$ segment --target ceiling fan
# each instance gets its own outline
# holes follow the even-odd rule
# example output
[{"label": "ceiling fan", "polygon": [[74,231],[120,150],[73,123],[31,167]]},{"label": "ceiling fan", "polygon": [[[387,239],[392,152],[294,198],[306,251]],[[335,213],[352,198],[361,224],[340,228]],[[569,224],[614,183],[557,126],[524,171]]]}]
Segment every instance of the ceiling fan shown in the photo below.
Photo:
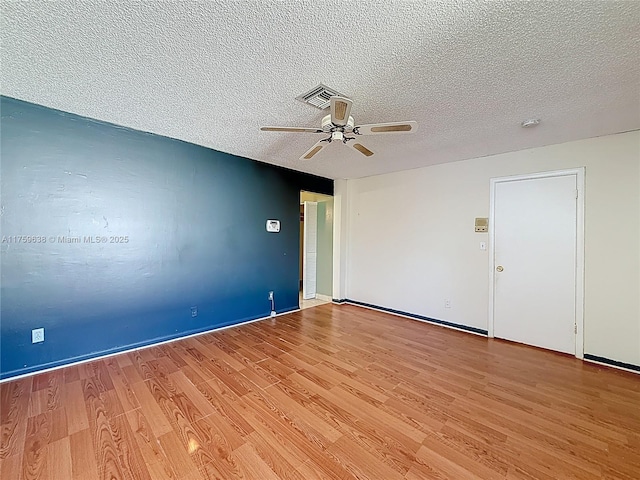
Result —
[{"label": "ceiling fan", "polygon": [[283,127],[269,126],[261,127],[261,131],[291,132],[329,134],[329,138],[324,138],[316,143],[299,158],[303,160],[309,160],[332,142],[341,142],[368,157],[373,156],[373,152],[359,142],[357,136],[391,133],[413,133],[417,127],[417,122],[413,121],[370,124],[356,126],[350,113],[353,101],[347,98],[333,95],[330,99],[330,114],[323,117],[321,128],[295,127]]}]

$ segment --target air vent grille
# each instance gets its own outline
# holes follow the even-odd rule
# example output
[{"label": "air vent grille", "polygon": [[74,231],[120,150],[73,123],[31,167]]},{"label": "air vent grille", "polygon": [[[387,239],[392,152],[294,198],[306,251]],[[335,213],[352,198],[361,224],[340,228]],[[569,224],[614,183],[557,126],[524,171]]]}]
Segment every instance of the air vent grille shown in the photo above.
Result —
[{"label": "air vent grille", "polygon": [[333,96],[344,96],[333,89],[321,84],[320,84],[308,92],[296,97],[296,100],[309,104],[320,109],[327,109],[330,105],[330,98]]}]

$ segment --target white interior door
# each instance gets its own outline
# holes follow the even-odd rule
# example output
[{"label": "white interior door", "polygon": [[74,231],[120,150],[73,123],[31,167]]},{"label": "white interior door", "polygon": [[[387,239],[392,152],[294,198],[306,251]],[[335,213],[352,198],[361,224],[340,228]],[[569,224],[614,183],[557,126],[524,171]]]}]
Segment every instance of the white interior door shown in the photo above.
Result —
[{"label": "white interior door", "polygon": [[304,227],[303,231],[304,239],[303,264],[303,299],[309,299],[316,298],[317,270],[317,202],[304,202]]},{"label": "white interior door", "polygon": [[573,174],[509,180],[497,180],[492,182],[493,198],[491,226],[493,230],[493,336],[561,352],[576,354],[577,313],[578,231],[578,174]]}]

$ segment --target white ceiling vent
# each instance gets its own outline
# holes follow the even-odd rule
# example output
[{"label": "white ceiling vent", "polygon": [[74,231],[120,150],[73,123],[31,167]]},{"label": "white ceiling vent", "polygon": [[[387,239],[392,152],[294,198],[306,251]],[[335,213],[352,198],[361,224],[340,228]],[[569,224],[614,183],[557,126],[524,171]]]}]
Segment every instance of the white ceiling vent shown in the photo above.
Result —
[{"label": "white ceiling vent", "polygon": [[330,98],[333,96],[344,96],[333,89],[321,84],[320,84],[308,92],[296,97],[296,99],[320,109],[327,109],[330,105]]}]

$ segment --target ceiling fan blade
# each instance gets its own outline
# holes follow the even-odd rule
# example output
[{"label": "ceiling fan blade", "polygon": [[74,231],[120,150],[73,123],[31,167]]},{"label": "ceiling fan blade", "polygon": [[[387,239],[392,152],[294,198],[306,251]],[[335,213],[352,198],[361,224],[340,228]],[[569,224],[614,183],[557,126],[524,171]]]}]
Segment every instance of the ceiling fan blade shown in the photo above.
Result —
[{"label": "ceiling fan blade", "polygon": [[324,139],[319,141],[315,144],[300,157],[301,160],[309,160],[323,149],[329,143]]},{"label": "ceiling fan blade", "polygon": [[352,140],[347,142],[346,144],[351,148],[355,150],[368,157],[372,156],[374,153],[363,145],[356,140]]},{"label": "ceiling fan blade", "polygon": [[346,97],[332,96],[330,100],[331,120],[333,124],[339,126],[343,126],[347,125],[352,105],[352,101]]},{"label": "ceiling fan blade", "polygon": [[324,133],[321,129],[306,127],[285,127],[269,126],[265,126],[260,128],[261,131],[267,131],[286,132],[309,133]]},{"label": "ceiling fan blade", "polygon": [[417,128],[417,122],[413,121],[408,121],[404,122],[394,122],[362,125],[354,127],[353,133],[359,135],[371,135],[387,133],[413,133]]}]

